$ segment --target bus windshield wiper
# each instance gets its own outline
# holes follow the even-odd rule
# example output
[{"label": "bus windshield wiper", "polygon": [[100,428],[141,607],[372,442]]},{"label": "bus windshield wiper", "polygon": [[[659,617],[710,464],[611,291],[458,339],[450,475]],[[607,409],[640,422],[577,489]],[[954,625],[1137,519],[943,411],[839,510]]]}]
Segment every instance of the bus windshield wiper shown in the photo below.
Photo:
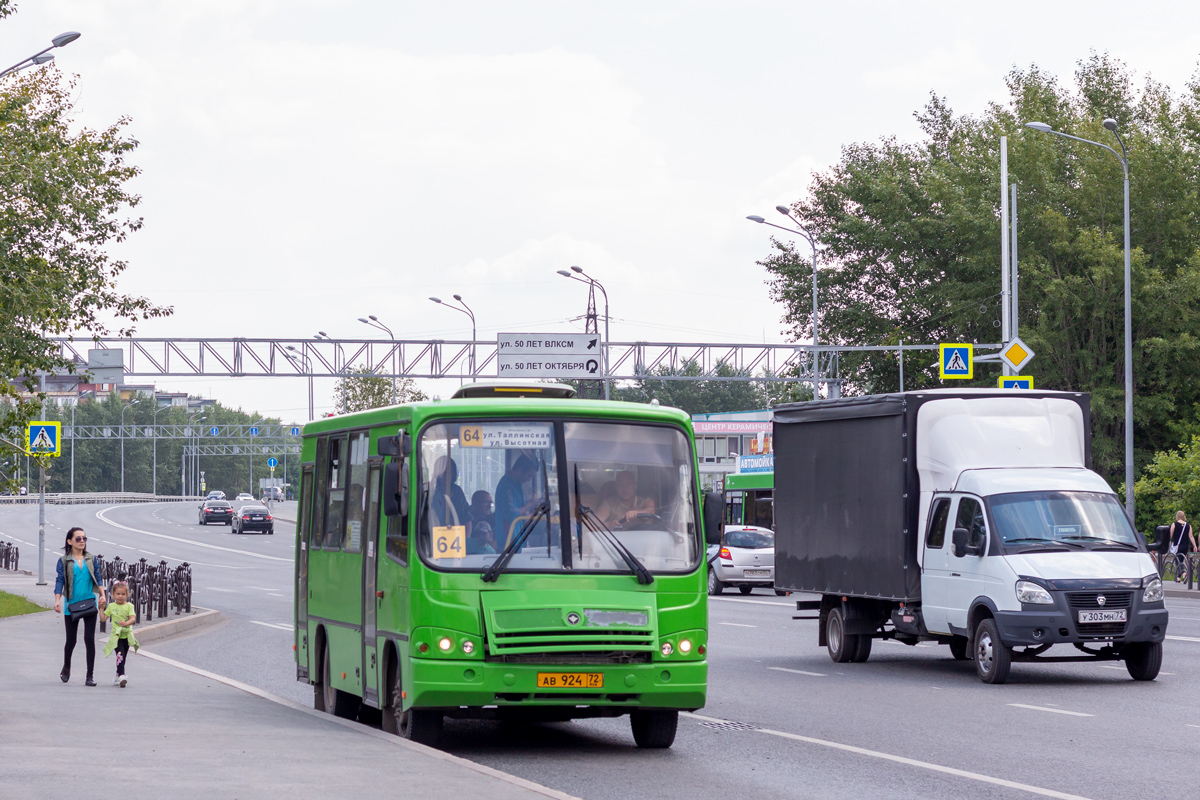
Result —
[{"label": "bus windshield wiper", "polygon": [[495,582],[500,574],[505,568],[543,517],[549,518],[549,502],[544,500],[534,511],[521,530],[500,553],[498,558],[482,573],[481,577],[484,582]]},{"label": "bus windshield wiper", "polygon": [[648,585],[654,581],[653,575],[646,567],[620,540],[611,529],[607,527],[591,509],[583,506],[577,506],[580,521],[586,523],[593,532],[600,534],[617,552],[625,562],[635,576],[639,584]]}]

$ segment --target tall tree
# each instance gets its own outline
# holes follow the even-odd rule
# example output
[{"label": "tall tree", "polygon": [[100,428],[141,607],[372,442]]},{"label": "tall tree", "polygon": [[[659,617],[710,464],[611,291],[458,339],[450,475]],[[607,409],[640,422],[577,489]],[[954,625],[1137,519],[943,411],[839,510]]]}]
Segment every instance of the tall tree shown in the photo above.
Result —
[{"label": "tall tree", "polygon": [[[339,381],[335,386],[332,400],[336,410],[353,412],[393,405],[393,382],[391,378],[376,377],[373,370],[365,365],[359,365],[353,369],[353,375]],[[411,378],[399,378],[395,384],[395,404],[413,402],[427,399],[426,395],[417,387]]]},{"label": "tall tree", "polygon": [[[51,64],[0,78],[0,267],[0,395],[12,402],[0,406],[0,456],[22,437],[26,422],[37,416],[42,400],[20,397],[21,390],[38,391],[37,372],[72,372],[77,369],[45,337],[81,333],[94,336],[109,334],[107,319],[117,319],[119,336],[131,335],[136,321],[169,314],[171,310],[118,291],[116,281],[127,265],[112,255],[112,246],[140,228],[143,220],[128,215],[141,199],[128,190],[128,182],[141,171],[127,160],[138,143],[124,132],[130,120],[124,116],[108,127],[94,130],[74,124],[74,98],[78,93],[76,84]],[[13,13],[12,3],[0,3],[0,18]]]},{"label": "tall tree", "polygon": [[[924,136],[908,144],[893,138],[845,146],[840,162],[813,179],[810,196],[795,203],[794,212],[819,238],[822,343],[869,345],[962,341],[984,343],[1000,340],[999,138],[1008,136],[1010,179],[1019,187],[1020,335],[1039,354],[1028,368],[1040,387],[1092,393],[1095,466],[1116,483],[1123,457],[1123,262],[1121,165],[1109,152],[1024,128],[1024,121],[1041,120],[1066,133],[1117,145],[1101,120],[1115,117],[1130,148],[1132,185],[1133,296],[1136,458],[1143,465],[1155,450],[1174,445],[1195,418],[1200,394],[1200,311],[1200,228],[1193,223],[1200,212],[1195,176],[1200,173],[1200,83],[1194,82],[1178,97],[1152,80],[1136,91],[1128,67],[1108,56],[1094,54],[1080,63],[1071,89],[1034,67],[1007,75],[1009,97],[977,114],[956,116],[936,94],[916,116]],[[811,264],[787,242],[775,242],[776,252],[760,262],[769,271],[772,296],[785,305],[785,324],[798,340],[811,326]],[[848,394],[897,390],[898,366],[894,353],[845,356],[840,365]],[[905,389],[939,386],[932,353],[905,354]],[[995,386],[996,370],[978,370],[975,385]]]}]

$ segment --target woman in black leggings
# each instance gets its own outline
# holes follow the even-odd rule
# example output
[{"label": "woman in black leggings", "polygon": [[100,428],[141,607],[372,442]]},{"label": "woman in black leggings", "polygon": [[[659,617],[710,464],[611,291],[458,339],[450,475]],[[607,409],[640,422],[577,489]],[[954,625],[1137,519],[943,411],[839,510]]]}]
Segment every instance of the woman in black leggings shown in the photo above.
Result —
[{"label": "woman in black leggings", "polygon": [[[59,677],[64,683],[69,680],[72,655],[77,639],[79,623],[83,622],[87,672],[85,685],[96,686],[93,676],[95,656],[95,632],[98,613],[106,604],[105,588],[96,577],[94,558],[86,549],[87,538],[82,528],[74,527],[67,532],[64,553],[57,566],[54,610],[65,614],[66,636],[63,667]],[[71,609],[72,604],[76,606],[75,611]]]}]

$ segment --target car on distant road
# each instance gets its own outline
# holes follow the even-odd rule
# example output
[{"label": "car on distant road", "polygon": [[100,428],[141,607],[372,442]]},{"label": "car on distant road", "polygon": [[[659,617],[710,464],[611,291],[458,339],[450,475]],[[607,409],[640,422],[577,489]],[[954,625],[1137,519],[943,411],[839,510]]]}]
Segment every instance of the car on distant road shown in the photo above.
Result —
[{"label": "car on distant road", "polygon": [[207,493],[206,499],[211,500],[226,500],[226,494],[222,491],[218,490],[214,490]]},{"label": "car on distant road", "polygon": [[254,501],[254,497],[249,493],[243,492],[237,495],[234,502]]},{"label": "car on distant road", "polygon": [[[726,586],[737,586],[741,594],[750,594],[755,587],[774,588],[775,539],[773,531],[767,528],[741,525],[725,525],[720,545],[709,545],[707,554],[708,567],[708,594],[713,595],[721,594]],[[775,594],[785,594],[777,589]]]},{"label": "car on distant road", "polygon": [[234,511],[231,503],[223,499],[211,499],[200,505],[199,524],[206,525],[212,522],[220,522],[227,525],[231,525],[234,517]]},{"label": "car on distant road", "polygon": [[268,534],[273,534],[273,517],[268,509],[264,505],[252,504],[243,505],[233,517],[232,528],[233,533],[240,534],[255,531]]},{"label": "car on distant road", "polygon": [[283,490],[281,487],[273,486],[263,488],[262,499],[265,502],[271,500],[276,501],[280,501],[284,500]]}]

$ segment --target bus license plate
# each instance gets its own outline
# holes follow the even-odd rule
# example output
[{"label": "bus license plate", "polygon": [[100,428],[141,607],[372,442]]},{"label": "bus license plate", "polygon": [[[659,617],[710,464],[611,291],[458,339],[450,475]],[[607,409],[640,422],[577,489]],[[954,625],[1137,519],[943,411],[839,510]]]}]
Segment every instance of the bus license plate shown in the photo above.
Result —
[{"label": "bus license plate", "polygon": [[770,577],[771,573],[770,570],[744,570],[744,577],[751,578],[761,578]]},{"label": "bus license plate", "polygon": [[603,688],[603,673],[546,673],[538,672],[537,677],[537,688],[575,688],[596,689]]},{"label": "bus license plate", "polygon": [[1078,612],[1078,619],[1079,623],[1097,623],[1126,622],[1127,618],[1127,611],[1124,609],[1101,611],[1086,611],[1082,610]]}]

